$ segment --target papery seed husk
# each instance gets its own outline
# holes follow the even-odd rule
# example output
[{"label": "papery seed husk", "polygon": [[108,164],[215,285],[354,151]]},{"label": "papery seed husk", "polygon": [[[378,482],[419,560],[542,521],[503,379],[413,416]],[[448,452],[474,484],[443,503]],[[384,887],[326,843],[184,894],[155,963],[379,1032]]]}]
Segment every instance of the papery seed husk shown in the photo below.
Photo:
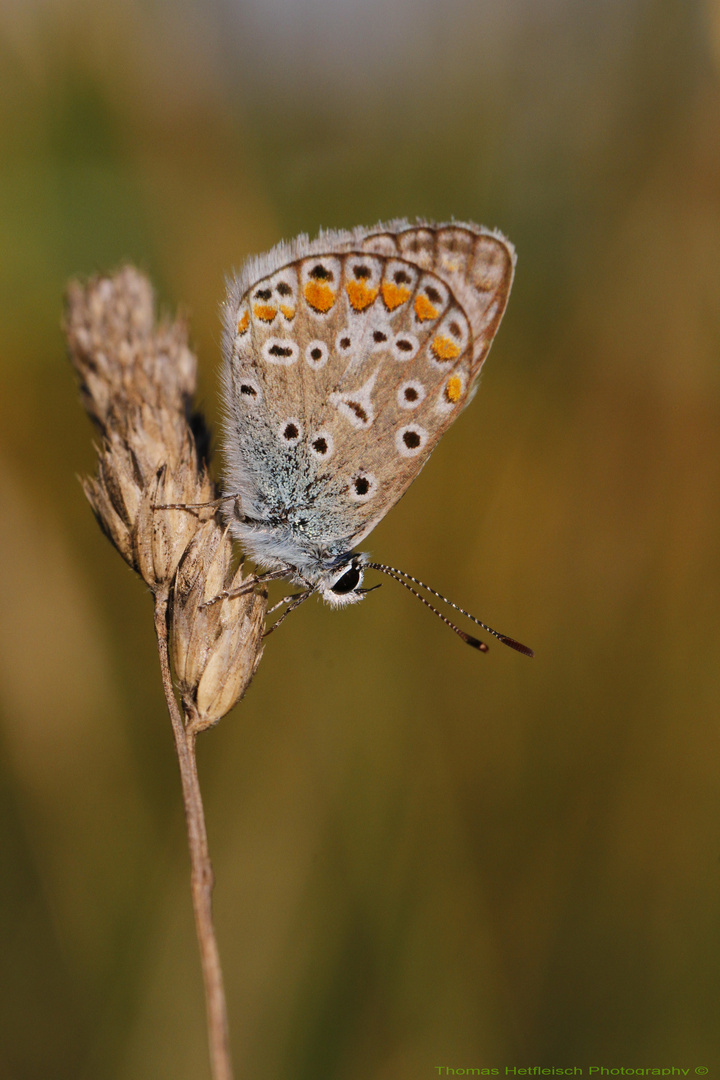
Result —
[{"label": "papery seed husk", "polygon": [[94,478],[83,478],[81,482],[86,496],[103,531],[129,565],[136,569],[134,551],[130,529],[115,510],[103,484]]},{"label": "papery seed husk", "polygon": [[266,604],[262,597],[252,596],[227,602],[245,607],[245,613],[236,620],[217,641],[199,683],[195,699],[196,708],[202,722],[209,725],[220,720],[243,696],[258,666],[263,650],[261,645]]}]

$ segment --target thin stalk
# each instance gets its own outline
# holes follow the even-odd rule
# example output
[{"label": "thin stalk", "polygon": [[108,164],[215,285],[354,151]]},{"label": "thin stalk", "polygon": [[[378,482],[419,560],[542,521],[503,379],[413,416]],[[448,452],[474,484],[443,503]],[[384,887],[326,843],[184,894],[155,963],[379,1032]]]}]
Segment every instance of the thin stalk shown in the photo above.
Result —
[{"label": "thin stalk", "polygon": [[168,590],[158,590],[155,601],[155,625],[165,697],[172,725],[180,772],[186,820],[191,868],[191,891],[205,990],[209,1048],[213,1080],[232,1080],[227,1014],[222,973],[212,915],[212,893],[214,878],[209,853],[203,806],[197,771],[195,748],[196,732],[190,722],[185,724],[174,693],[169,661],[167,617]]}]

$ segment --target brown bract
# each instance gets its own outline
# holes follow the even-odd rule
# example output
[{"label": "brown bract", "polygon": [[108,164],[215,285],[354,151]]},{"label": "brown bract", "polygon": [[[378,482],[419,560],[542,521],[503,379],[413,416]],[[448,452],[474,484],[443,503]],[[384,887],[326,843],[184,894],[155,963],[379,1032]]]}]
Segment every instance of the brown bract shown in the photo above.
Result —
[{"label": "brown bract", "polygon": [[201,525],[184,554],[174,579],[171,600],[171,657],[177,683],[189,721],[199,730],[218,721],[240,697],[253,676],[262,655],[262,649],[248,649],[247,642],[259,642],[263,634],[266,604],[258,597],[241,597],[208,605],[221,592],[237,589],[243,585],[242,566],[235,571],[230,560],[231,544],[226,533],[214,519]]}]

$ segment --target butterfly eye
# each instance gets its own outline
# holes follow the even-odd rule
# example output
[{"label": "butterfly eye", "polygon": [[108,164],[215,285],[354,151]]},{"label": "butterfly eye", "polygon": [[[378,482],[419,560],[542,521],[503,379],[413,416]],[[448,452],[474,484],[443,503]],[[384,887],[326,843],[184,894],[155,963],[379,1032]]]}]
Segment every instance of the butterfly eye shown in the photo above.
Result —
[{"label": "butterfly eye", "polygon": [[331,591],[339,595],[344,595],[354,591],[362,579],[361,571],[355,566],[351,566],[351,568],[344,573],[332,587]]}]

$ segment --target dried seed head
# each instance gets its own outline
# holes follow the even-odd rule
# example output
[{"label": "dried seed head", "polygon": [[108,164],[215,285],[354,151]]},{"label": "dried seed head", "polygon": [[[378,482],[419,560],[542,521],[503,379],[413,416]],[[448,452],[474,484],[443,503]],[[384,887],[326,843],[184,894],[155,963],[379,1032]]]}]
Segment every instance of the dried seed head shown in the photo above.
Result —
[{"label": "dried seed head", "polygon": [[176,681],[185,709],[197,731],[217,722],[243,695],[256,669],[262,654],[262,640],[267,602],[266,596],[251,592],[246,595],[207,606],[207,602],[226,590],[239,588],[243,584],[242,568],[232,571],[232,540],[214,519],[202,525],[188,547],[175,574],[170,612],[171,654]]},{"label": "dried seed head", "polygon": [[83,479],[85,493],[102,528],[122,556],[165,603],[172,588],[170,626],[173,665],[189,722],[196,731],[218,721],[242,696],[260,661],[267,597],[253,594],[204,608],[204,602],[242,583],[242,574],[231,570],[232,542],[213,518],[213,507],[199,512],[181,508],[211,503],[218,495],[207,471],[205,457],[209,439],[203,418],[191,411],[196,382],[196,359],[187,344],[187,330],[182,322],[155,324],[153,291],[146,278],[130,266],[111,277],[96,278],[85,285],[73,282],[68,291],[65,327],[71,360],[79,376],[84,405],[102,435],[96,477]]},{"label": "dried seed head", "polygon": [[67,293],[66,326],[70,358],[78,374],[85,407],[103,435],[97,477],[83,481],[85,492],[105,533],[123,556],[153,589],[169,584],[182,554],[201,523],[196,516],[185,511],[155,511],[154,505],[172,503],[195,504],[211,501],[216,495],[203,458],[207,438],[204,426],[192,412],[192,398],[196,383],[196,360],[187,343],[187,330],[182,322],[155,324],[153,290],[145,277],[129,266],[112,277],[95,278],[86,285],[72,283]]}]

